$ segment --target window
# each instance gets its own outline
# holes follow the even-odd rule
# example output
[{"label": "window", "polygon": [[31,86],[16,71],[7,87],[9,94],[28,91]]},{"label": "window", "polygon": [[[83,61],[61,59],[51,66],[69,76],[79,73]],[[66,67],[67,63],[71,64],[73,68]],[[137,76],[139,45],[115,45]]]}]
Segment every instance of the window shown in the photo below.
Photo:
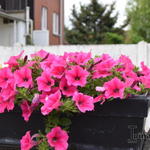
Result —
[{"label": "window", "polygon": [[53,13],[53,34],[58,35],[59,35],[59,15],[57,13]]},{"label": "window", "polygon": [[4,1],[3,4],[5,8],[5,10],[9,11],[16,10],[25,10],[26,6],[26,0],[2,0]]},{"label": "window", "polygon": [[48,11],[46,7],[43,7],[42,9],[41,22],[41,30],[47,30],[47,23]]}]

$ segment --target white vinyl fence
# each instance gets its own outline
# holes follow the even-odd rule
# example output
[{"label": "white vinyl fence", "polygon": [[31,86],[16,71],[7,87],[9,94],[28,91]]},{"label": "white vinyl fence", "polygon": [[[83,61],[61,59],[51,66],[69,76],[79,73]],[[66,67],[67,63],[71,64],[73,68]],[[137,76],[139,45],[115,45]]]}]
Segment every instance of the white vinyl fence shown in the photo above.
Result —
[{"label": "white vinyl fence", "polygon": [[145,42],[141,42],[137,44],[128,44],[110,45],[76,45],[58,46],[41,47],[33,46],[27,46],[23,47],[19,46],[11,47],[4,47],[0,46],[0,64],[2,64],[6,61],[7,61],[10,56],[14,56],[19,54],[21,50],[25,50],[25,54],[30,54],[42,49],[54,54],[63,55],[64,52],[69,52],[82,51],[87,52],[91,51],[93,56],[98,55],[102,55],[100,54],[106,53],[110,54],[112,57],[117,58],[122,54],[126,55],[130,57],[134,63],[134,64],[139,65],[141,61],[144,61],[146,65],[150,66],[150,44],[149,44]]}]

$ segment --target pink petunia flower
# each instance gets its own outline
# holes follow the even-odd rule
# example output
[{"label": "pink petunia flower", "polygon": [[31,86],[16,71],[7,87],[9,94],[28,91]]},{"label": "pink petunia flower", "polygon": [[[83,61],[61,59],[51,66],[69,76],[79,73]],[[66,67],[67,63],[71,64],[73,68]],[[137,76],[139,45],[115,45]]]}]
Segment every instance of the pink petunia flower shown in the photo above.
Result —
[{"label": "pink petunia flower", "polygon": [[121,81],[121,80],[116,77],[114,78],[113,79],[109,81],[104,83],[104,87],[106,91],[105,90],[105,94],[106,98],[112,98],[110,97],[117,98],[123,98],[124,97],[125,83]]},{"label": "pink petunia flower", "polygon": [[111,72],[112,68],[116,65],[116,62],[112,59],[108,59],[106,60],[102,60],[102,62],[97,64],[94,68],[93,71],[94,71],[93,76],[94,80],[95,78],[106,77],[112,74]]},{"label": "pink petunia flower", "polygon": [[21,103],[22,115],[22,116],[26,122],[28,121],[32,113],[32,110],[30,106],[29,105],[27,100],[25,100]]},{"label": "pink petunia flower", "polygon": [[40,103],[40,95],[36,93],[35,93],[33,98],[32,101],[31,106],[31,110],[32,110],[36,109],[36,106],[37,108]]},{"label": "pink petunia flower", "polygon": [[129,70],[127,69],[123,71],[122,74],[123,77],[125,78],[129,77],[127,78],[132,78],[136,80],[138,78],[136,73],[132,70]]},{"label": "pink petunia flower", "polygon": [[27,131],[25,135],[24,135],[20,141],[21,146],[21,150],[30,150],[32,147],[36,145],[35,143],[32,139],[31,134],[30,136],[30,131]]},{"label": "pink petunia flower", "polygon": [[141,62],[141,66],[142,70],[141,73],[144,75],[150,75],[150,68],[147,67],[144,63],[145,62]]},{"label": "pink petunia flower", "polygon": [[50,91],[52,86],[54,85],[54,81],[51,77],[49,69],[46,69],[42,74],[41,76],[36,79],[37,80],[38,88],[39,91]]},{"label": "pink petunia flower", "polygon": [[145,87],[146,88],[150,88],[150,68],[147,67],[144,63],[145,62],[141,62],[141,66],[142,70],[140,73],[144,75],[142,76],[140,76],[139,79]]},{"label": "pink petunia flower", "polygon": [[50,90],[52,91],[44,92],[46,91],[42,91],[42,94],[40,94],[39,99],[41,103],[45,103],[46,102],[46,98],[52,94],[56,93],[59,89],[59,87],[54,87]]},{"label": "pink petunia flower", "polygon": [[16,85],[19,87],[23,87],[28,88],[33,86],[32,75],[31,69],[30,69],[26,67],[22,67],[20,70],[16,70],[14,73],[14,77],[16,82]]},{"label": "pink petunia flower", "polygon": [[129,87],[138,91],[141,91],[141,89],[138,84],[140,80],[140,78],[139,77],[135,78],[128,78],[130,77],[126,78],[128,77],[123,78],[125,79],[125,88],[129,88]]},{"label": "pink petunia flower", "polygon": [[26,65],[23,66],[26,67],[28,68],[33,66],[36,62],[37,61],[28,61]]},{"label": "pink petunia flower", "polygon": [[14,109],[14,105],[15,97],[12,97],[10,98],[6,101],[5,102],[1,96],[0,97],[0,113],[4,113],[5,109],[7,109],[9,111]]},{"label": "pink petunia flower", "polygon": [[3,98],[0,94],[0,113],[3,113],[4,112],[6,107],[3,105]]},{"label": "pink petunia flower", "polygon": [[100,102],[101,106],[106,100],[106,98],[104,94],[100,94],[100,95],[94,98],[94,103]]},{"label": "pink petunia flower", "polygon": [[73,95],[77,90],[77,88],[76,87],[71,85],[72,86],[69,86],[66,79],[64,78],[62,78],[60,82],[60,85],[59,86],[63,94],[64,95],[69,96],[67,97],[72,96],[73,96]]},{"label": "pink petunia flower", "polygon": [[1,96],[2,96],[4,101],[6,101],[10,98],[15,96],[16,95],[16,91],[14,82],[10,83],[9,83],[7,88],[2,88],[1,91]]},{"label": "pink petunia flower", "polygon": [[48,51],[47,53],[46,51],[42,49],[42,50],[39,51],[33,54],[31,54],[32,59],[34,57],[38,57],[36,56],[43,58],[44,58],[48,55]]},{"label": "pink petunia flower", "polygon": [[55,57],[55,61],[53,61],[52,65],[60,66],[58,65],[63,66],[65,67],[67,65],[66,61],[63,56],[60,56],[56,55]]},{"label": "pink petunia flower", "polygon": [[96,63],[100,61],[103,62],[101,61],[113,60],[114,62],[114,59],[108,54],[103,54],[99,57],[95,57],[94,60],[95,64]]},{"label": "pink petunia flower", "polygon": [[43,70],[50,69],[52,64],[55,62],[56,56],[52,54],[49,54],[48,58],[42,62],[41,61],[40,65]]},{"label": "pink petunia flower", "polygon": [[10,68],[2,68],[4,69],[0,69],[0,87],[5,88],[7,88],[9,83],[15,82],[12,80],[14,79],[13,74],[14,73],[12,73]]},{"label": "pink petunia flower", "polygon": [[97,86],[96,89],[96,91],[103,92],[106,90],[104,89],[106,88]]},{"label": "pink petunia flower", "polygon": [[132,88],[135,89],[137,91],[141,91],[141,88],[137,85],[136,85]]},{"label": "pink petunia flower", "polygon": [[74,63],[80,65],[85,65],[91,58],[91,52],[87,53],[81,52],[72,52],[70,53],[66,53],[64,54],[64,58],[65,58],[67,62],[68,60],[68,63]]},{"label": "pink petunia flower", "polygon": [[68,85],[79,86],[83,87],[84,86],[85,86],[87,78],[89,74],[86,70],[79,66],[74,66],[71,68],[72,69],[66,72],[66,77]]},{"label": "pink petunia flower", "polygon": [[90,111],[94,110],[94,102],[93,97],[86,95],[85,95],[82,93],[80,93],[76,92],[73,96],[73,100],[74,100],[76,105],[81,112],[85,113],[86,111]]},{"label": "pink petunia flower", "polygon": [[118,70],[126,72],[133,71],[134,67],[134,66],[131,60],[128,56],[122,55],[119,57],[118,64],[120,64],[122,67]]},{"label": "pink petunia flower", "polygon": [[140,80],[145,87],[146,88],[150,88],[150,75],[146,75],[148,76],[142,76],[141,75]]},{"label": "pink petunia flower", "polygon": [[13,110],[14,109],[14,105],[15,97],[11,97],[11,99],[10,97],[8,101],[6,101],[6,107],[7,111]]},{"label": "pink petunia flower", "polygon": [[9,60],[3,64],[8,64],[9,66],[9,68],[11,68],[15,66],[19,65],[18,60],[19,59],[20,59],[24,52],[24,50],[22,51],[21,52],[19,55],[15,56],[11,56]]},{"label": "pink petunia flower", "polygon": [[44,104],[41,108],[41,111],[43,115],[47,115],[55,109],[58,109],[61,104],[60,100],[61,98],[61,92],[59,91],[55,92],[57,93],[51,94],[51,95],[46,97]]},{"label": "pink petunia flower", "polygon": [[126,78],[128,77],[124,78],[125,80],[125,87],[128,88],[132,86],[132,85],[136,80],[132,78]]},{"label": "pink petunia flower", "polygon": [[51,132],[49,132],[46,136],[48,140],[48,142],[51,147],[55,148],[55,150],[67,150],[68,146],[68,142],[67,142],[69,137],[68,136],[67,132],[63,130],[59,127],[56,127],[52,129]]},{"label": "pink petunia flower", "polygon": [[51,75],[59,79],[63,76],[65,71],[65,67],[61,65],[52,65],[51,70],[50,68]]}]

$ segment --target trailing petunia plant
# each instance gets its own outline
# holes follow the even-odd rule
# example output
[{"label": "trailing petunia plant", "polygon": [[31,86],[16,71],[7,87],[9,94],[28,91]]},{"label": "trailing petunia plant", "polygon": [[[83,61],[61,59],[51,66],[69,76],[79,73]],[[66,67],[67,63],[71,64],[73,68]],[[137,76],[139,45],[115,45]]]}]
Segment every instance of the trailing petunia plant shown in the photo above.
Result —
[{"label": "trailing petunia plant", "polygon": [[29,150],[33,147],[35,147],[39,150],[68,150],[69,129],[71,122],[70,118],[77,113],[85,113],[88,111],[94,111],[94,104],[98,102],[101,106],[104,102],[111,101],[116,98],[123,99],[136,95],[147,94],[150,90],[150,69],[142,61],[141,65],[141,69],[135,66],[127,56],[122,55],[116,60],[107,54],[105,54],[92,58],[90,53],[76,52],[66,53],[62,56],[51,54],[43,50],[42,49],[29,57],[27,56],[23,56],[23,52],[17,56],[13,56],[4,64],[8,66],[0,69],[0,113],[7,111],[13,110],[16,105],[20,106],[24,120],[28,122],[32,114],[36,111],[40,112],[45,118],[45,132],[39,131],[38,133],[31,136],[30,131],[27,131],[20,141],[21,145],[21,150]]}]

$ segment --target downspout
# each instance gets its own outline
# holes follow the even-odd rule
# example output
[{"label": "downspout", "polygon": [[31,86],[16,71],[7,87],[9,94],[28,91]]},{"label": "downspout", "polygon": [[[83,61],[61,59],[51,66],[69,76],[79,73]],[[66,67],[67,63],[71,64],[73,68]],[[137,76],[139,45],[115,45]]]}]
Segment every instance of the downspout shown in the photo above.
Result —
[{"label": "downspout", "polygon": [[64,18],[63,20],[64,16],[64,0],[60,0],[60,43],[62,46],[63,42],[63,24]]},{"label": "downspout", "polygon": [[14,39],[13,44],[15,45],[17,42],[17,22],[18,21],[14,20]]},{"label": "downspout", "polygon": [[33,39],[33,21],[34,20],[30,19],[30,29],[31,39]]},{"label": "downspout", "polygon": [[27,6],[26,9],[26,36],[30,35],[29,34],[29,32],[30,28],[29,30],[30,20],[30,7]]},{"label": "downspout", "polygon": [[34,20],[30,19],[30,8],[28,5],[26,8],[26,42],[28,37],[30,41],[30,43],[25,43],[28,44],[32,44],[33,42],[33,21]]}]

